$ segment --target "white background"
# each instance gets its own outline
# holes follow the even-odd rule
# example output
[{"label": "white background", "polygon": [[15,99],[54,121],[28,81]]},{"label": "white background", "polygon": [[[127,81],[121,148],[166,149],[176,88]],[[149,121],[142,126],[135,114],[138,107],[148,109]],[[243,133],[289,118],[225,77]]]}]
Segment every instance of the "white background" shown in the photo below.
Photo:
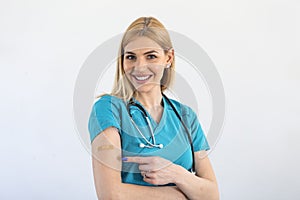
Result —
[{"label": "white background", "polygon": [[73,119],[72,102],[75,81],[82,64],[91,52],[103,42],[115,35],[123,32],[134,19],[141,16],[153,16],[162,21],[167,28],[186,35],[202,46],[216,65],[224,84],[227,102],[226,121],[222,135],[215,149],[210,156],[218,180],[221,198],[225,200],[282,199],[298,199],[300,195],[300,158],[299,154],[300,124],[300,65],[299,16],[300,4],[298,0],[248,1],[242,0],[220,1],[144,1],[66,1],[11,0],[0,3],[0,38],[1,94],[0,115],[1,125],[0,160],[0,199],[97,199],[94,188],[90,155],[83,146],[75,129]]}]

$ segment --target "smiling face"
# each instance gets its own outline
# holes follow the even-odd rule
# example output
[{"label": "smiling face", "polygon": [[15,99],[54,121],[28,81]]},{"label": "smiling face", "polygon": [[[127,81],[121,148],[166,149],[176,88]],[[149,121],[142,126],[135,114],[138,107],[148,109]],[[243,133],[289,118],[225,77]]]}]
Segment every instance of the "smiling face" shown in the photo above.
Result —
[{"label": "smiling face", "polygon": [[128,79],[133,85],[138,92],[148,92],[154,89],[160,89],[160,82],[163,76],[166,66],[171,63],[173,56],[173,51],[171,51],[166,54],[164,50],[155,42],[147,37],[141,36],[135,39],[127,44],[124,49],[124,53],[123,66],[125,74]]}]

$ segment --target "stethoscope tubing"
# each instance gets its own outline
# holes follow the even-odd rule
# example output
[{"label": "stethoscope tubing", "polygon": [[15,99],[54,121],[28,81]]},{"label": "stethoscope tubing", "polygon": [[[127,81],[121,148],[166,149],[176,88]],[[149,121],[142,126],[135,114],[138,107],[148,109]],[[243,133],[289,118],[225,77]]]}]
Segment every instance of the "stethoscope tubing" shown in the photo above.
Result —
[{"label": "stethoscope tubing", "polygon": [[[150,142],[148,140],[142,133],[135,123],[132,118],[130,118],[132,123],[135,127],[144,140],[146,141],[148,145],[155,147],[156,143],[152,127],[150,126],[149,126],[151,134],[151,136],[153,140],[153,144]],[[148,125],[150,122],[147,116],[146,118]]]},{"label": "stethoscope tubing", "polygon": [[[132,123],[135,127],[139,133],[146,142],[150,147],[160,147],[160,145],[157,145],[155,139],[152,127],[150,121],[144,108],[140,105],[136,103],[131,99],[130,99],[129,103],[126,105],[127,111],[130,117]],[[138,107],[143,114],[146,120],[149,127],[151,133],[151,137],[153,141],[153,143],[149,142],[145,136],[142,133],[133,120],[130,111],[130,106],[134,106]],[[162,95],[166,100],[170,106],[171,106],[177,117],[180,121],[184,128],[189,141],[192,153],[192,161],[193,159],[191,171],[194,175],[195,173],[195,162],[194,149],[192,139],[189,131],[183,120],[173,104],[170,100],[166,95],[162,93]]]}]

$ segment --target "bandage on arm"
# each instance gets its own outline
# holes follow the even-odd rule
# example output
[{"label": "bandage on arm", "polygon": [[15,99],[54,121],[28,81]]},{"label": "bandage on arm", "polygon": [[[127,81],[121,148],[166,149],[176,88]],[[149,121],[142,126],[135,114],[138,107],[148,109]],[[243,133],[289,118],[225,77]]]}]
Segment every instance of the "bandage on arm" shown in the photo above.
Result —
[{"label": "bandage on arm", "polygon": [[158,200],[161,199],[186,199],[185,195],[176,187],[172,186],[158,187],[143,186],[131,184],[122,183],[121,176],[121,169],[122,165],[121,156],[121,149],[120,136],[117,129],[112,127],[106,129],[95,138],[92,143],[92,159],[94,178],[95,185],[98,199],[141,199],[145,200],[154,198]]}]

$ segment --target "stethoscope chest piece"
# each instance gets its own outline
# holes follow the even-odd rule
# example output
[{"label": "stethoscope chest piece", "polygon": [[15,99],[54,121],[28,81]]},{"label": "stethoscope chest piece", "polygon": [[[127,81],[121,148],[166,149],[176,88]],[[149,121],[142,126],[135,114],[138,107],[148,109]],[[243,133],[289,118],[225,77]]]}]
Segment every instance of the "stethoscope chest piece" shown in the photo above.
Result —
[{"label": "stethoscope chest piece", "polygon": [[[156,142],[153,130],[149,119],[147,113],[143,107],[139,104],[134,102],[133,99],[129,99],[131,100],[128,102],[126,107],[132,123],[140,135],[146,143],[147,144],[141,143],[139,143],[139,147],[142,148],[160,148],[160,149],[164,148],[164,145],[162,144],[156,144]],[[146,120],[147,121],[147,125],[149,128],[151,135],[152,141],[154,142],[150,142],[144,135],[136,124],[132,118],[132,115],[130,111],[130,106],[135,106],[141,111],[143,116]],[[192,160],[193,160],[191,172],[195,172],[195,166],[194,149],[191,136],[187,127],[183,121],[180,115],[177,111],[175,107],[169,99],[162,93],[162,95],[166,100],[168,103],[172,108],[172,109],[180,121],[184,128],[186,132],[190,145],[192,153]]]},{"label": "stethoscope chest piece", "polygon": [[140,143],[139,146],[141,148],[152,148],[157,147],[161,149],[165,146],[162,144],[156,144],[158,145],[154,144],[150,145],[146,145],[142,143]]},{"label": "stethoscope chest piece", "polygon": [[[140,135],[146,143],[147,144],[141,143],[140,142],[139,147],[142,148],[159,148],[161,149],[165,146],[162,144],[156,144],[156,140],[154,134],[152,126],[146,111],[145,110],[142,106],[136,103],[131,99],[127,105],[127,110],[130,117],[130,119],[132,123]],[[133,119],[132,114],[130,111],[130,106],[135,106],[141,111],[143,116],[146,120],[147,125],[149,128],[151,135],[152,141],[154,142],[150,142],[145,136],[139,128],[138,126]]]}]

